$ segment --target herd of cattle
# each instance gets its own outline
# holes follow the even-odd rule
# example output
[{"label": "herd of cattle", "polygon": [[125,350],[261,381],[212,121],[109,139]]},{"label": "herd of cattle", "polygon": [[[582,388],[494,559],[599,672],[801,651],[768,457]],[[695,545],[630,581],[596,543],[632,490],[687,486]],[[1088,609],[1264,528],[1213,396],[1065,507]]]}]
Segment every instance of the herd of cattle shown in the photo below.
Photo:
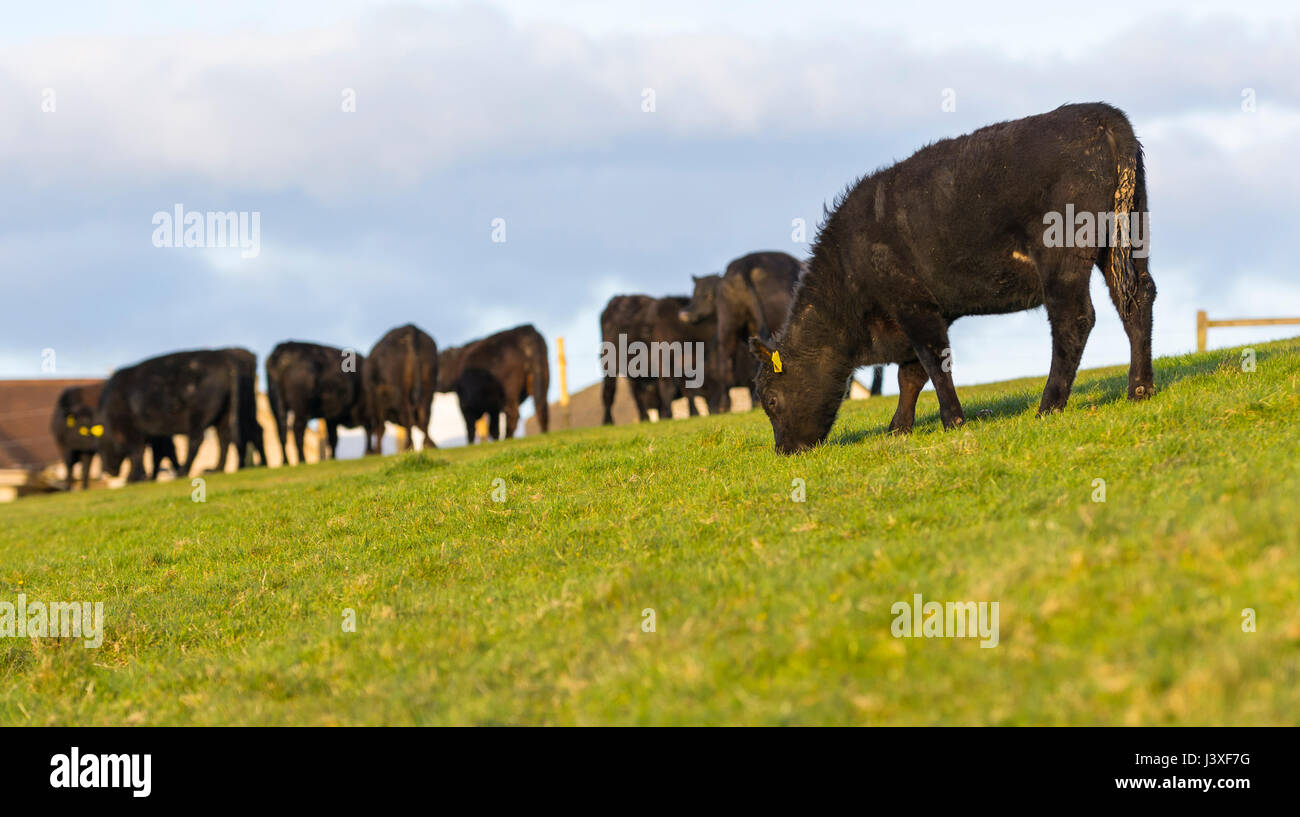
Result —
[{"label": "herd of cattle", "polygon": [[[506,414],[505,437],[513,436],[522,400],[533,397],[542,431],[547,430],[549,369],[546,341],[531,325],[523,325],[462,346],[439,350],[432,336],[410,323],[387,332],[365,357],[347,349],[294,341],[278,344],[266,361],[267,398],[274,418],[283,463],[290,464],[287,448],[289,416],[300,462],[307,423],[317,417],[325,424],[329,456],[335,456],[339,426],[364,428],[366,453],[378,452],[386,421],[404,427],[409,448],[414,427],[424,432],[427,445],[434,445],[430,426],[434,391],[457,393],[470,442],[474,442],[476,421],[487,413],[493,438],[500,438],[499,414]],[[253,453],[266,465],[263,430],[257,418],[256,356],[244,348],[173,352],[116,370],[103,384],[69,387],[59,395],[50,424],[72,487],[74,465],[80,464],[82,486],[87,487],[92,460],[99,455],[105,473],[117,475],[124,461],[130,461],[128,481],[155,479],[165,459],[180,473],[189,474],[206,429],[215,428],[220,450],[216,471],[225,469],[230,444],[235,444],[239,468],[252,463]],[[173,440],[177,434],[187,438],[185,461],[180,463]],[[143,460],[146,448],[152,452],[152,469],[146,473]]]},{"label": "herd of cattle", "polygon": [[[602,342],[614,346],[639,343],[654,349],[653,344],[701,344],[703,349],[703,380],[693,387],[683,372],[626,377],[640,419],[645,421],[651,408],[663,416],[671,416],[671,401],[685,396],[689,415],[698,415],[695,398],[702,399],[711,414],[731,410],[730,389],[734,387],[753,388],[757,362],[746,344],[752,335],[768,339],[783,328],[798,284],[808,265],[779,250],[750,253],[729,263],[723,273],[693,278],[694,288],[691,297],[678,296],[620,295],[611,299],[600,316]],[[612,424],[612,406],[620,373],[606,371],[602,387],[603,423]],[[880,394],[882,369],[877,365],[871,393]]]},{"label": "herd of cattle", "polygon": [[[1134,252],[1128,232],[1131,218],[1148,214],[1142,149],[1125,114],[1108,104],[1065,105],[1049,113],[991,125],[961,137],[939,141],[854,183],[827,215],[806,264],[782,252],[755,252],[732,261],[722,274],[695,278],[692,297],[615,296],[600,316],[604,344],[698,344],[704,348],[702,379],[671,372],[628,376],[639,417],[647,420],[650,408],[670,416],[673,399],[686,396],[691,415],[700,396],[711,413],[730,410],[729,389],[744,385],[770,418],[776,450],[791,454],[825,441],[857,368],[877,366],[873,392],[879,393],[881,364],[899,363],[899,405],[888,430],[907,434],[913,425],[917,396],[928,381],[934,384],[944,428],[960,425],[965,419],[953,383],[948,327],[961,316],[1015,312],[1045,305],[1052,332],[1052,364],[1038,412],[1049,413],[1064,408],[1095,316],[1089,292],[1091,269],[1101,269],[1130,342],[1129,398],[1143,400],[1155,394],[1151,357],[1152,307],[1156,295],[1145,252]],[[299,342],[280,343],[266,361],[267,390],[286,464],[286,414],[291,413],[300,458],[308,419],[323,418],[332,454],[339,425],[364,427],[367,453],[378,451],[385,421],[411,430],[420,427],[430,442],[433,391],[457,392],[471,443],[478,418],[489,415],[491,436],[500,438],[498,414],[506,414],[505,436],[513,436],[521,400],[533,398],[541,430],[547,430],[548,355],[544,338],[528,324],[440,353],[432,337],[412,324],[389,331],[364,359],[347,350]],[[143,451],[153,451],[154,474],[163,458],[177,462],[171,435],[187,435],[186,475],[207,427],[218,430],[221,468],[233,441],[242,467],[250,443],[266,462],[256,412],[256,357],[245,349],[176,352],[118,370],[101,386],[70,388],[60,396],[52,423],[71,481],[74,462],[83,464],[83,486],[94,454],[114,475],[128,458],[131,480],[144,479]],[[1114,230],[1060,243],[1042,229],[1063,212],[1108,215]],[[611,423],[617,378],[633,373],[606,371],[602,391],[605,423]]]},{"label": "herd of cattle", "polygon": [[[283,462],[289,465],[288,443],[291,432],[301,461],[308,422],[322,420],[328,447],[322,454],[335,457],[340,426],[364,429],[366,454],[378,452],[386,421],[403,427],[410,447],[412,429],[419,428],[430,446],[433,392],[456,393],[470,444],[475,442],[479,418],[487,417],[490,438],[506,437],[514,436],[523,400],[532,399],[541,431],[548,431],[549,362],[546,340],[532,325],[522,325],[464,345],[439,350],[432,336],[410,323],[387,332],[364,357],[348,349],[297,341],[280,342],[265,361],[266,391]],[[117,475],[124,461],[130,462],[128,481],[155,479],[166,460],[177,473],[189,474],[207,428],[215,429],[220,451],[215,470],[224,470],[233,443],[239,467],[267,463],[262,426],[257,419],[256,354],[238,347],[170,353],[119,369],[103,384],[68,387],[59,395],[50,424],[72,486],[74,467],[80,463],[82,487],[88,484],[91,462],[100,455],[104,472]],[[651,408],[669,418],[673,399],[686,396],[690,415],[698,415],[695,397],[703,400],[711,414],[731,410],[730,388],[752,388],[757,363],[745,343],[752,334],[767,338],[783,326],[796,285],[807,266],[784,252],[768,251],[748,254],[731,262],[723,273],[694,278],[693,296],[618,295],[612,298],[600,317],[602,340],[651,343],[699,343],[704,350],[701,383],[692,387],[680,372],[627,377],[639,417],[648,421]],[[603,421],[610,425],[618,375],[609,373],[602,386]],[[181,462],[173,439],[178,435],[187,437],[185,462]],[[144,450],[152,453],[152,469],[144,468]],[[879,367],[872,392],[880,393]]]}]

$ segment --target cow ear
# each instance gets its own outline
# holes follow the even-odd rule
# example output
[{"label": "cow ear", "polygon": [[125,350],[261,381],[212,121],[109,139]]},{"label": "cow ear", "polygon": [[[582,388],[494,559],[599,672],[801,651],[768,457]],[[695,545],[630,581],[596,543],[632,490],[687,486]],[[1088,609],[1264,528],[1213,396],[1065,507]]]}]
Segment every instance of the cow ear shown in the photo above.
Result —
[{"label": "cow ear", "polygon": [[767,363],[772,366],[774,372],[779,373],[783,371],[782,362],[778,351],[770,339],[751,336],[749,340],[749,347],[751,352],[760,363]]}]

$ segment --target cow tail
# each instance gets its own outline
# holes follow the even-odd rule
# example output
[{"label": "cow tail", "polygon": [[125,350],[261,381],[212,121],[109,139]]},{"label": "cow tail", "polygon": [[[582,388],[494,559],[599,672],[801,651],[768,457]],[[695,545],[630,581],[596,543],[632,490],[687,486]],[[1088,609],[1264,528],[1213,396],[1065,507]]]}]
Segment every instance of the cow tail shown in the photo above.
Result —
[{"label": "cow tail", "polygon": [[421,368],[418,355],[415,330],[411,327],[405,334],[407,349],[405,382],[408,387],[409,401],[408,406],[417,407],[420,401],[421,387]]},{"label": "cow tail", "polygon": [[[236,460],[242,464],[245,441],[241,438],[240,417],[240,406],[239,365],[231,354],[228,369],[230,389],[228,419],[230,438],[236,445],[240,455]],[[223,460],[226,452],[222,452]]]},{"label": "cow tail", "polygon": [[1114,194],[1114,216],[1107,268],[1108,284],[1114,296],[1117,307],[1125,319],[1131,319],[1138,311],[1141,274],[1135,264],[1133,254],[1133,219],[1142,219],[1146,197],[1144,161],[1140,144],[1130,136],[1127,143],[1117,146],[1111,134],[1111,145],[1115,152],[1118,180]]},{"label": "cow tail", "polygon": [[536,335],[538,347],[533,354],[531,382],[531,393],[534,403],[534,411],[537,417],[541,431],[545,432],[549,430],[549,350],[544,338],[538,332]]},{"label": "cow tail", "polygon": [[742,271],[741,275],[754,301],[754,309],[759,337],[764,340],[770,340],[771,334],[765,319],[765,312],[761,298],[752,279],[752,268]]}]

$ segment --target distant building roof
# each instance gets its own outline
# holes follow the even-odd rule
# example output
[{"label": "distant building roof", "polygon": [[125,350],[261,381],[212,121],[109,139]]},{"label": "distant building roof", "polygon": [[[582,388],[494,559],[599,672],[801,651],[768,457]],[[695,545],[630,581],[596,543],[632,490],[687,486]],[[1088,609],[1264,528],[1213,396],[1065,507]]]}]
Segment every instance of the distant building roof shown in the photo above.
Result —
[{"label": "distant building roof", "polygon": [[59,395],[67,386],[95,384],[103,381],[94,378],[69,379],[0,380],[0,469],[40,469],[59,462],[59,454],[49,428],[50,418]]}]

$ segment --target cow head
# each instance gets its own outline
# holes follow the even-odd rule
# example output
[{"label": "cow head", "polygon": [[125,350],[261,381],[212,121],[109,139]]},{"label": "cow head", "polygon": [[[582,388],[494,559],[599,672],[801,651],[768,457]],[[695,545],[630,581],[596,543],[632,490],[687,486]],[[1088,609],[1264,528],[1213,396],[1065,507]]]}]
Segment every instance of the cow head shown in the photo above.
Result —
[{"label": "cow head", "polygon": [[700,277],[692,276],[694,287],[692,296],[688,304],[679,314],[679,318],[684,322],[696,324],[715,316],[716,312],[716,290],[721,279],[717,274]]},{"label": "cow head", "polygon": [[777,342],[752,336],[748,346],[759,363],[755,381],[756,397],[771,422],[774,433],[775,449],[782,454],[798,453],[823,442],[828,436],[845,393],[845,381],[827,367],[801,357],[797,363],[783,358]]},{"label": "cow head", "polygon": [[122,464],[129,452],[124,437],[120,432],[114,433],[102,426],[98,426],[101,432],[97,435],[98,449],[101,459],[102,472],[106,477],[115,476],[119,473]]}]

